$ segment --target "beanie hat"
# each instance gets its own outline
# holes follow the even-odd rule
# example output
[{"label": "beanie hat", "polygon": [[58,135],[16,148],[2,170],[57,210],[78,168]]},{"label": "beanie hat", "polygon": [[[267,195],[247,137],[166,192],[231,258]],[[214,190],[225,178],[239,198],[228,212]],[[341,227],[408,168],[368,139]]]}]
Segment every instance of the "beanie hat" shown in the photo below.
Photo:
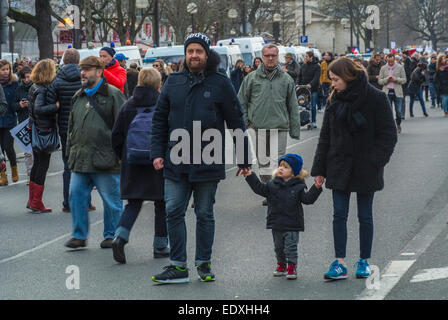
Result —
[{"label": "beanie hat", "polygon": [[104,47],[99,51],[105,51],[112,57],[114,57],[116,52],[113,48],[109,47]]},{"label": "beanie hat", "polygon": [[210,53],[210,46],[211,42],[209,38],[204,34],[200,33],[192,33],[186,37],[184,44],[184,53],[186,53],[186,49],[189,44],[193,43],[197,43],[201,45],[205,50],[207,54],[208,57]]},{"label": "beanie hat", "polygon": [[302,169],[303,164],[303,160],[301,156],[296,154],[292,154],[288,153],[280,158],[278,163],[280,166],[281,161],[283,161],[287,162],[292,169],[295,177],[296,176],[299,175]]}]

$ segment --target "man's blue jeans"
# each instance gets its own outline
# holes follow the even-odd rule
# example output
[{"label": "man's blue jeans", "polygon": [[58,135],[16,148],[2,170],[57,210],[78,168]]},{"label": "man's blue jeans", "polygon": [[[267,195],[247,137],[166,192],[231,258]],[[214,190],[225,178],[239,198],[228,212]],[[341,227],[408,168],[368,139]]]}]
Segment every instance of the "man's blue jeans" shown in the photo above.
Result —
[{"label": "man's blue jeans", "polygon": [[316,124],[316,113],[317,113],[316,109],[318,101],[318,92],[312,92],[311,97],[311,122],[315,124]]},{"label": "man's blue jeans", "polygon": [[[423,92],[421,88],[420,88],[418,93],[417,96],[421,106],[423,114],[427,114],[426,113],[425,103],[423,97]],[[414,100],[416,96],[416,95],[411,93],[410,96],[410,115],[413,115],[413,110]]]},{"label": "man's blue jeans", "polygon": [[172,265],[184,268],[187,266],[187,249],[186,251],[187,235],[185,221],[185,215],[192,193],[194,198],[194,210],[197,218],[196,227],[196,242],[195,265],[197,266],[203,263],[210,263],[215,230],[215,224],[213,208],[217,186],[219,181],[201,182],[189,182],[188,175],[183,174],[180,181],[174,181],[169,179],[165,179],[165,196],[168,234],[170,246],[170,261]]},{"label": "man's blue jeans", "polygon": [[[333,190],[333,206],[334,210],[333,225],[334,245],[336,258],[346,258],[347,233],[347,220],[349,211],[350,193]],[[373,240],[373,232],[374,228],[373,223],[373,204],[374,192],[365,194],[357,193],[357,200],[359,229],[360,251],[360,258],[367,259],[371,257],[371,252]]]},{"label": "man's blue jeans", "polygon": [[396,96],[394,92],[389,92],[388,97],[392,108],[393,105],[395,109],[395,118],[396,124],[397,126],[401,125],[402,115],[402,108],[403,98],[400,98]]},{"label": "man's blue jeans", "polygon": [[439,102],[439,97],[438,97],[436,88],[434,83],[433,82],[429,82],[429,90],[431,98],[431,102],[433,109],[436,105],[436,102]]},{"label": "man's blue jeans", "polygon": [[123,202],[120,198],[120,174],[102,173],[78,173],[72,172],[70,184],[69,200],[73,223],[73,238],[84,240],[88,239],[89,223],[88,211],[89,199],[93,186],[96,186],[99,193],[103,201],[104,215],[104,239],[113,238],[122,213],[123,206]]}]

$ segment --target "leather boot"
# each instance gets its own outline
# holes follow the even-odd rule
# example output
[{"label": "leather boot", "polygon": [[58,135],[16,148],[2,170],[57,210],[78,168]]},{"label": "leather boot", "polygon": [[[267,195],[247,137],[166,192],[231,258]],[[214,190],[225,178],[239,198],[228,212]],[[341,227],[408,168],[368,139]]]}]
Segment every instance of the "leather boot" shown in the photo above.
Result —
[{"label": "leather boot", "polygon": [[29,190],[29,198],[27,203],[26,208],[31,209],[31,204],[33,199],[34,191],[34,182],[30,181],[29,186],[28,184]]},{"label": "leather boot", "polygon": [[8,184],[8,180],[6,172],[0,172],[0,186],[7,186]]},{"label": "leather boot", "polygon": [[12,179],[13,183],[17,182],[19,181],[18,168],[16,164],[15,166],[11,166],[12,175]]},{"label": "leather boot", "polygon": [[33,187],[34,191],[33,194],[33,198],[30,206],[32,211],[43,213],[51,212],[53,210],[50,208],[46,208],[42,202],[42,198],[44,190],[44,186],[33,183]]}]

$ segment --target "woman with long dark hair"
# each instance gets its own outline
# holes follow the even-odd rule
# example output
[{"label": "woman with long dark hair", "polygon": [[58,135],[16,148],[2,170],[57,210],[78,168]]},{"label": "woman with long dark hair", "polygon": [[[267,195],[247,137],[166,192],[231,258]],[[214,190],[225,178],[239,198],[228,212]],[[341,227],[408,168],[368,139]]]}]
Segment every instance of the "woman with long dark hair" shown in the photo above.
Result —
[{"label": "woman with long dark hair", "polygon": [[339,58],[330,64],[328,69],[333,88],[324,115],[322,127],[311,173],[317,182],[322,183],[326,180],[326,187],[332,190],[333,196],[333,229],[335,254],[336,260],[332,263],[328,272],[324,275],[324,279],[347,279],[347,268],[345,264],[347,237],[347,221],[349,209],[350,196],[353,191],[357,193],[360,250],[360,259],[357,263],[356,278],[364,278],[370,275],[370,267],[367,261],[371,256],[373,237],[373,203],[374,193],[384,188],[383,169],[389,161],[397,141],[397,130],[386,94],[376,89],[368,82],[365,68],[348,58]]},{"label": "woman with long dark hair", "polygon": [[[47,89],[56,76],[56,68],[53,60],[49,59],[45,59],[38,62],[32,71],[31,76],[32,85],[29,91],[30,126],[35,132],[45,134],[57,127],[57,120],[58,104],[47,104]],[[52,150],[41,150],[33,144],[33,154],[34,162],[30,173],[29,196],[27,207],[36,213],[52,212],[51,208],[46,208],[43,203],[42,199],[46,177],[49,166]]]},{"label": "woman with long dark hair", "polygon": [[443,54],[439,56],[437,61],[436,70],[435,83],[438,93],[440,94],[442,107],[445,117],[448,117],[448,61],[447,56]]}]

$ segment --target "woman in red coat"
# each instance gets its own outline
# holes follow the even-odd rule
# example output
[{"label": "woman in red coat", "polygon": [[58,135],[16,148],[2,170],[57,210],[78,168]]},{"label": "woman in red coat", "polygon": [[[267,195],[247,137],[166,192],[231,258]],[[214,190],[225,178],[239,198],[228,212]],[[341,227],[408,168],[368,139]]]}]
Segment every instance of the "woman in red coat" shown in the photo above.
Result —
[{"label": "woman in red coat", "polygon": [[118,61],[114,58],[115,54],[115,49],[108,47],[103,47],[100,51],[100,57],[103,61],[105,63],[106,67],[104,71],[104,76],[109,84],[114,86],[118,88],[124,94],[124,86],[127,80],[127,74],[125,69],[121,67]]}]

